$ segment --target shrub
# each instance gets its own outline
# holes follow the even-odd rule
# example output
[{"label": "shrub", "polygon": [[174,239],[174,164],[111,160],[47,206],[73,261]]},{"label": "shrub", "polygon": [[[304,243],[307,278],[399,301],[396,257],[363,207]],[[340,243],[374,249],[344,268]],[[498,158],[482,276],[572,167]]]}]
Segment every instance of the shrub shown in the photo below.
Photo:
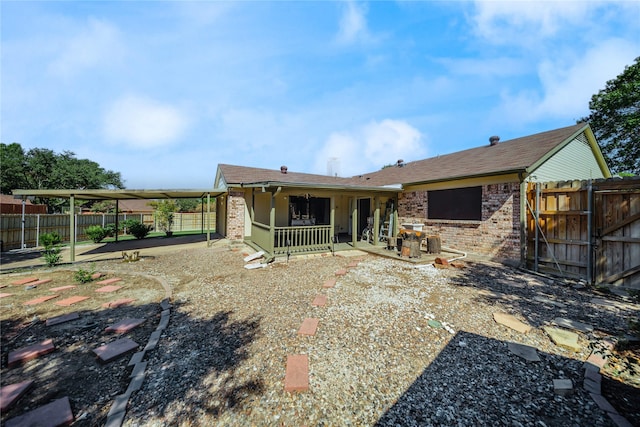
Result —
[{"label": "shrub", "polygon": [[61,242],[61,238],[59,234],[55,232],[40,234],[40,241],[44,247],[43,256],[47,266],[51,267],[59,264],[62,258],[61,252],[61,248],[58,246]]},{"label": "shrub", "polygon": [[40,241],[45,250],[52,248],[56,245],[60,244],[61,243],[61,239],[60,235],[56,232],[53,232],[49,233],[45,233],[40,235]]},{"label": "shrub", "polygon": [[107,237],[112,237],[116,235],[117,234],[117,230],[115,224],[111,223],[113,224],[109,224],[105,225],[104,229],[107,234]]},{"label": "shrub", "polygon": [[[140,221],[135,219],[126,219],[119,223],[119,229],[122,230],[126,235],[127,233],[134,234],[131,230],[131,226],[137,226],[135,225],[140,223]],[[114,228],[115,230],[115,225]]]},{"label": "shrub", "polygon": [[130,225],[129,226],[129,232],[137,239],[142,239],[146,237],[152,229],[152,226],[148,225],[145,225],[138,221],[136,221]]},{"label": "shrub", "polygon": [[108,236],[108,230],[98,225],[94,225],[87,228],[86,231],[87,236],[95,243],[98,243]]},{"label": "shrub", "polygon": [[93,280],[92,276],[95,272],[94,268],[93,267],[89,270],[80,269],[74,273],[74,278],[77,282],[82,283],[82,284],[91,282]]}]

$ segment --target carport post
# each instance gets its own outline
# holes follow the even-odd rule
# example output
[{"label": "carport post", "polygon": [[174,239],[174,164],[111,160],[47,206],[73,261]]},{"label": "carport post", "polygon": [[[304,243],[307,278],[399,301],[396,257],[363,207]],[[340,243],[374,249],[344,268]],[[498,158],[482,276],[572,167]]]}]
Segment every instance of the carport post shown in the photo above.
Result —
[{"label": "carport post", "polygon": [[207,247],[211,246],[210,245],[210,215],[211,211],[210,206],[210,193],[207,193],[207,220],[206,218],[207,224]]},{"label": "carport post", "polygon": [[75,263],[75,208],[74,203],[75,205],[75,199],[73,194],[71,194],[69,199],[70,201],[70,212],[69,216],[70,226],[70,261]]}]

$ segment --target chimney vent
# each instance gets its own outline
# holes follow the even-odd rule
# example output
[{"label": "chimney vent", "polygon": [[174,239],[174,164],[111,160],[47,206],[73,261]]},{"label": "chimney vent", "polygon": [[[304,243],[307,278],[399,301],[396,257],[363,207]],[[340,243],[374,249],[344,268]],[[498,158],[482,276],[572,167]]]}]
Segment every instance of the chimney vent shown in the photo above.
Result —
[{"label": "chimney vent", "polygon": [[398,161],[397,159],[397,163],[396,166],[399,167],[403,167],[404,165],[404,161],[403,159],[399,159]]},{"label": "chimney vent", "polygon": [[490,144],[490,146],[493,146],[498,144],[500,139],[500,137],[495,135],[489,138]]},{"label": "chimney vent", "polygon": [[287,166],[283,166],[285,165],[281,166],[280,170],[282,174],[286,174],[288,170]]}]

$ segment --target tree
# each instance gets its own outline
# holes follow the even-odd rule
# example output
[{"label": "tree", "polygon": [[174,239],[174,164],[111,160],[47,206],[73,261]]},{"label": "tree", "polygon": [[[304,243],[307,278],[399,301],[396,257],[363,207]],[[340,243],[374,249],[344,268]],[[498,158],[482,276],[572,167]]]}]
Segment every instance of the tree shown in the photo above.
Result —
[{"label": "tree", "polygon": [[632,65],[625,67],[624,71],[614,79],[607,82],[605,88],[593,95],[589,104],[591,114],[580,121],[588,121],[600,145],[612,172],[640,175],[640,57],[637,57]]},{"label": "tree", "polygon": [[178,209],[178,205],[174,200],[168,199],[162,199],[158,201],[154,201],[149,203],[155,210],[154,214],[158,223],[159,228],[165,232],[169,236],[172,234],[171,229],[173,222],[175,213]]},{"label": "tree", "polygon": [[[38,148],[30,149],[26,154],[18,142],[7,145],[0,143],[0,160],[1,164],[0,187],[2,194],[11,194],[13,189],[117,189],[124,188],[120,173],[114,172],[100,167],[98,163],[87,159],[77,159],[72,151],[65,151],[59,155],[50,149]],[[47,204],[50,212],[59,211],[69,202],[65,199],[56,199],[36,198],[36,202]]]},{"label": "tree", "polygon": [[176,202],[179,212],[197,212],[201,204],[201,200],[196,198],[190,198],[186,199],[178,199]]},{"label": "tree", "polygon": [[0,142],[0,194],[11,194],[12,189],[25,188],[27,180],[25,173],[26,167],[26,160],[24,151],[20,145],[14,142],[8,145]]}]

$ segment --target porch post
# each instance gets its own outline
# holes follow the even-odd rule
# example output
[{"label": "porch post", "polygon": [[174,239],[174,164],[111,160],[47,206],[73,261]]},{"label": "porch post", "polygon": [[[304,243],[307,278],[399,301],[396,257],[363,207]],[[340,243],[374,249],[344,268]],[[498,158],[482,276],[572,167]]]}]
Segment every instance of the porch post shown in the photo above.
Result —
[{"label": "porch post", "polygon": [[[206,221],[207,227],[207,247],[209,247],[211,243],[210,242],[210,234],[211,229],[210,218],[211,213],[210,204],[210,193],[207,193],[207,217]],[[204,221],[203,224],[204,226]]]},{"label": "porch post", "polygon": [[331,232],[330,238],[333,239],[335,235],[335,196],[331,196],[330,199],[330,234]]},{"label": "porch post", "polygon": [[276,219],[275,211],[275,194],[272,194],[271,198],[270,209],[270,216],[269,220],[270,232],[269,248],[271,255],[274,251],[275,243],[275,217]]},{"label": "porch post", "polygon": [[357,208],[358,202],[358,198],[354,196],[353,201],[351,216],[352,216],[352,243],[353,247],[355,247],[357,243],[358,232],[357,228],[358,222],[358,206]]},{"label": "porch post", "polygon": [[375,196],[374,199],[375,210],[374,211],[374,220],[373,227],[374,245],[378,245],[379,241],[380,219],[380,200],[379,196]]}]

